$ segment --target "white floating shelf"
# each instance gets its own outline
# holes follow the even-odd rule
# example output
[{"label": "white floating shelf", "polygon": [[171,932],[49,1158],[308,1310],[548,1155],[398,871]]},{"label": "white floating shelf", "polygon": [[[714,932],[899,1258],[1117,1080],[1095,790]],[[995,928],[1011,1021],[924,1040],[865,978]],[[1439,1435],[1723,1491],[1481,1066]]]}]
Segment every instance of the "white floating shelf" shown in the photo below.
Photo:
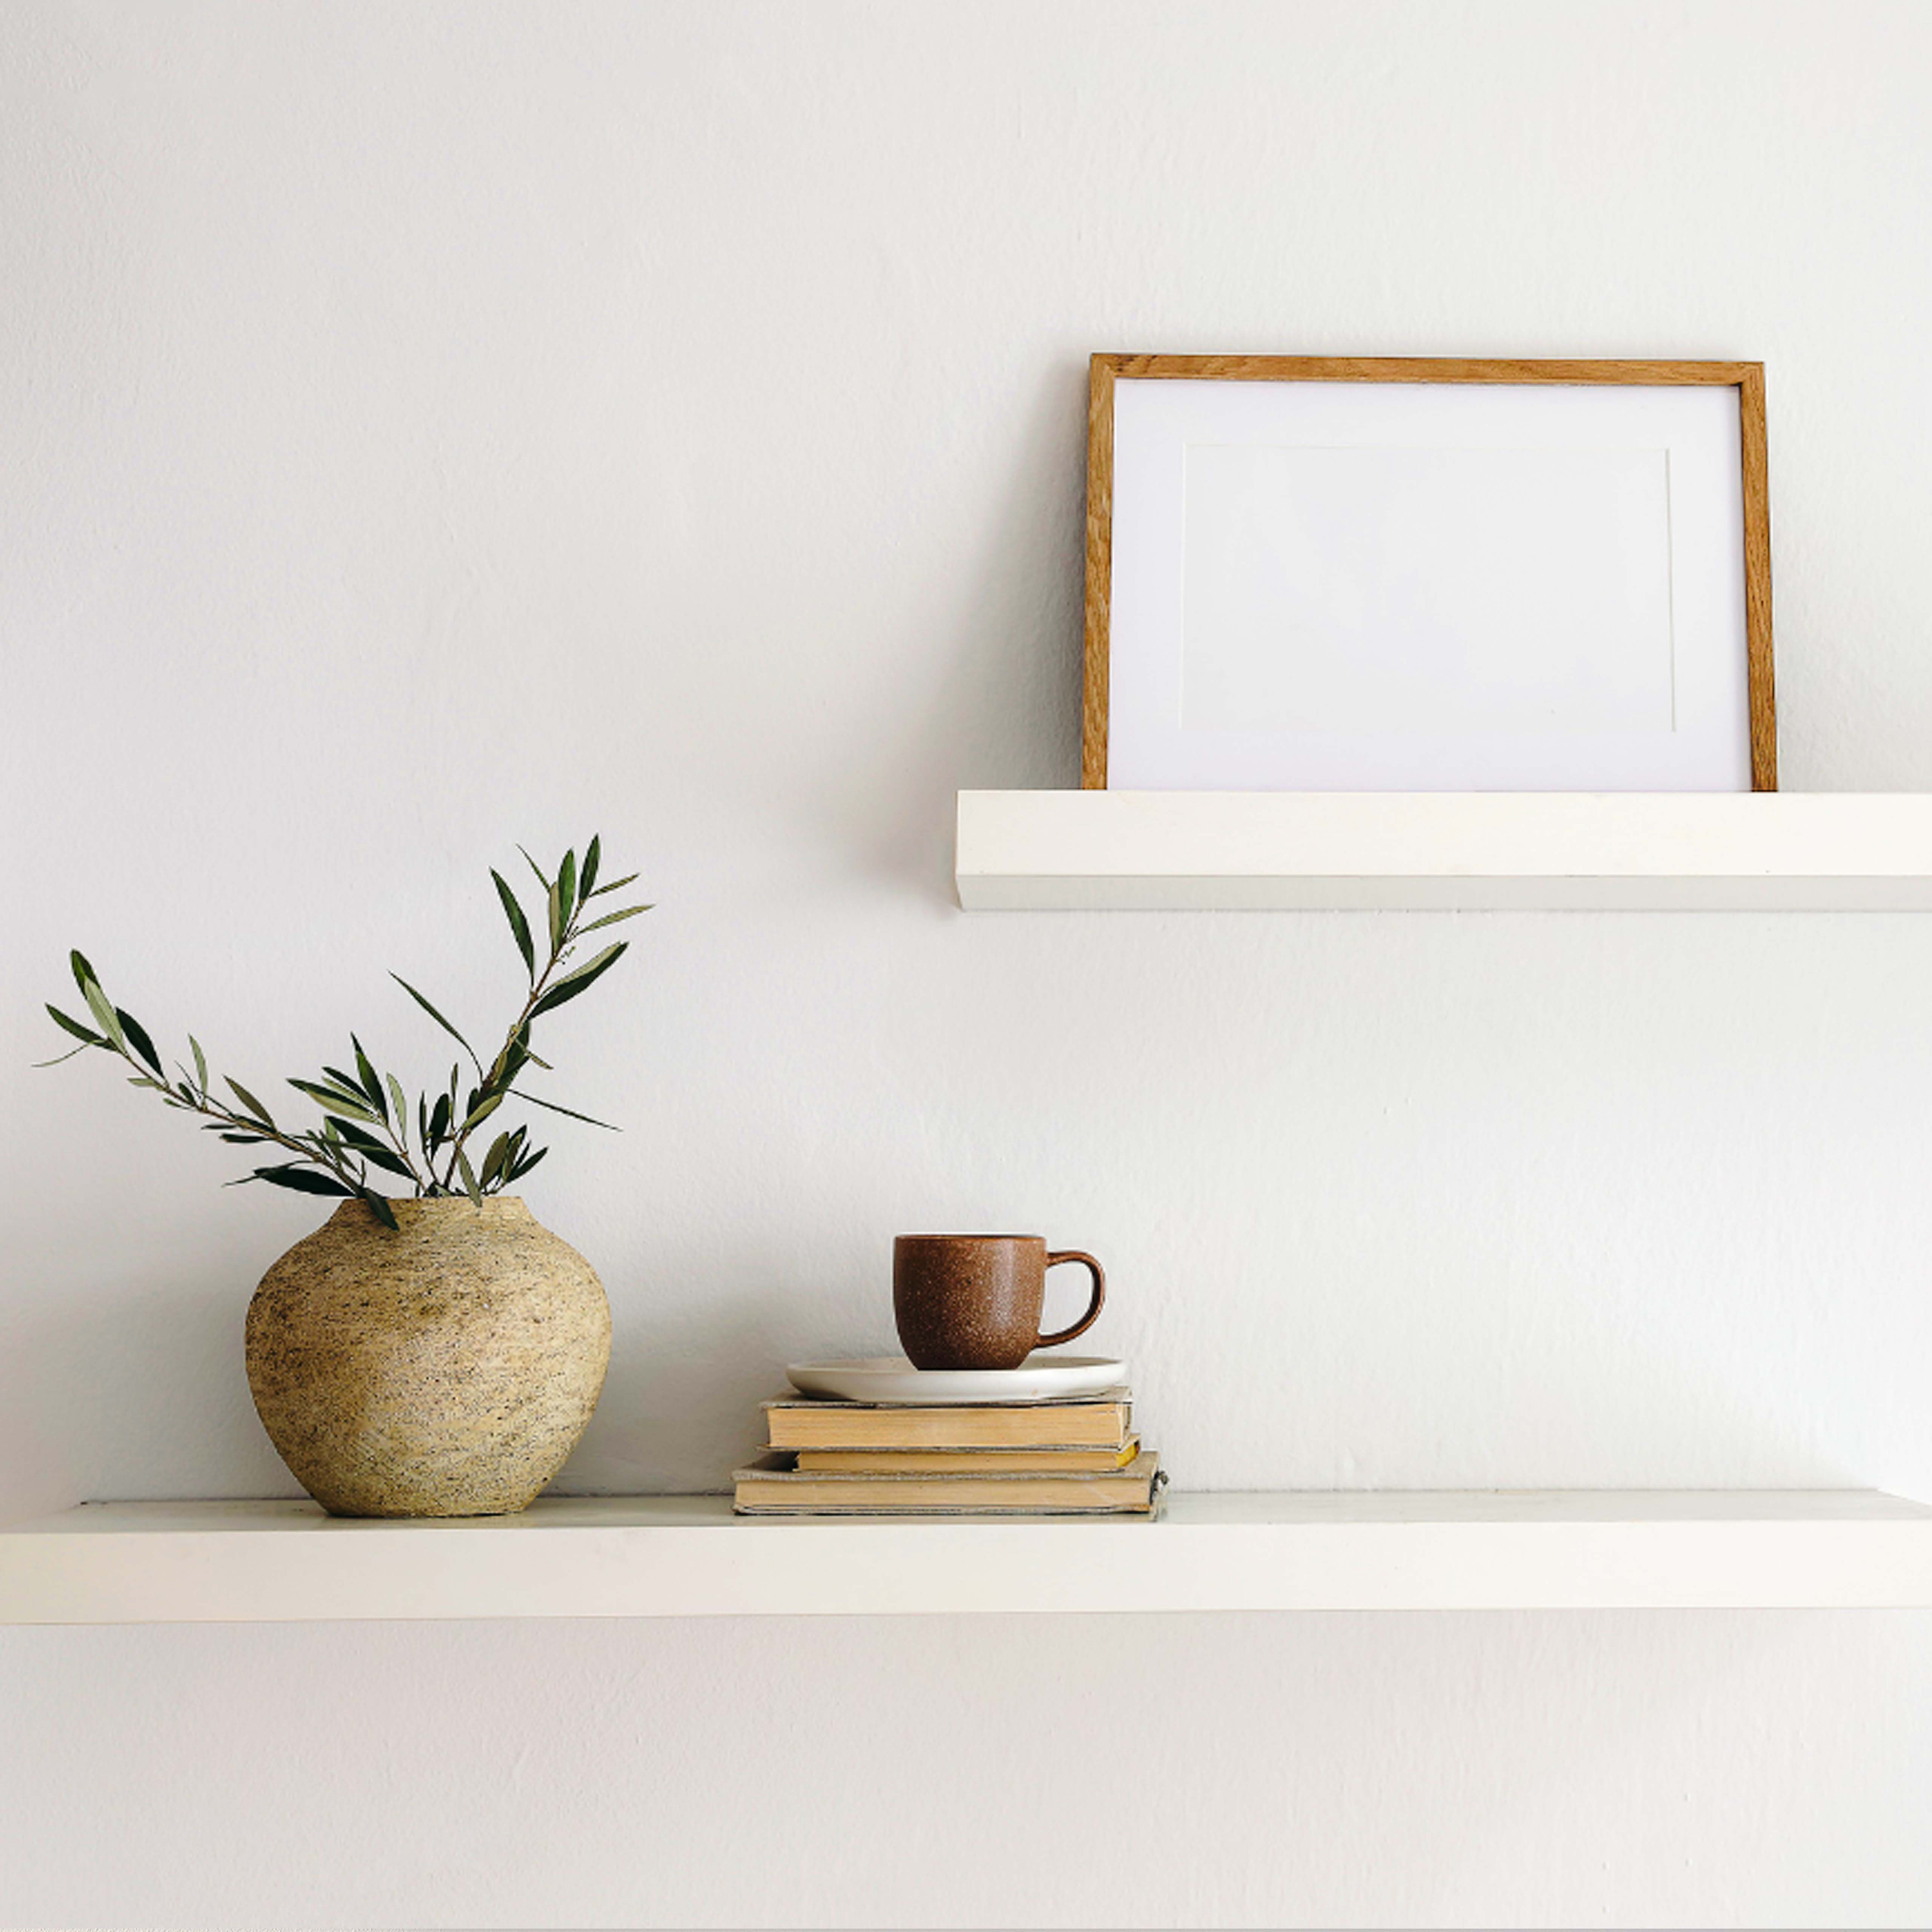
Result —
[{"label": "white floating shelf", "polygon": [[1162,1520],[737,1520],[724,1498],[544,1498],[520,1516],[441,1522],[342,1521],[300,1501],[96,1504],[0,1532],[0,1623],[96,1623],[682,1616],[1230,1610],[1932,1606],[1932,1508],[1868,1490],[1824,1491],[1220,1493],[1172,1496]]},{"label": "white floating shelf", "polygon": [[956,883],[966,910],[1304,909],[1932,910],[1932,794],[1198,793],[962,791],[958,800]]}]

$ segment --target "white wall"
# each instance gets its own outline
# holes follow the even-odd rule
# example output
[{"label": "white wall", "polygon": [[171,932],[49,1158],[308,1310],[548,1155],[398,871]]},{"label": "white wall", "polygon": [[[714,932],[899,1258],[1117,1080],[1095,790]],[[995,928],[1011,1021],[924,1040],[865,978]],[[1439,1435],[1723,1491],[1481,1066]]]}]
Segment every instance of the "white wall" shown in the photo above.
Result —
[{"label": "white wall", "polygon": [[[886,1344],[889,1238],[912,1228],[1023,1224],[1103,1256],[1114,1288],[1100,1340],[1132,1360],[1148,1431],[1192,1486],[1876,1484],[1931,1496],[1932,922],[1903,918],[960,916],[948,890],[955,789],[1075,783],[1084,356],[1109,349],[1762,356],[1768,365],[1783,771],[1792,788],[1932,789],[1928,592],[1932,11],[1911,6],[14,4],[0,22],[0,650],[4,652],[0,1508],[287,1488],[247,1401],[238,1329],[252,1281],[316,1216],[294,1198],[219,1190],[230,1161],[90,1060],[37,1073],[72,944],[171,1042],[189,1027],[250,1085],[332,1055],[348,1027],[433,1080],[438,1038],[383,975],[393,966],[484,1027],[515,974],[484,868],[597,830],[660,901],[618,974],[551,1028],[564,1097],[626,1125],[621,1138],[563,1127],[530,1198],[604,1274],[618,1327],[604,1406],[567,1478],[577,1487],[716,1486],[788,1356]],[[0,1642],[0,1921],[38,1924],[1918,1923],[1932,1916],[1932,1617],[1878,1614],[4,1631]]]}]

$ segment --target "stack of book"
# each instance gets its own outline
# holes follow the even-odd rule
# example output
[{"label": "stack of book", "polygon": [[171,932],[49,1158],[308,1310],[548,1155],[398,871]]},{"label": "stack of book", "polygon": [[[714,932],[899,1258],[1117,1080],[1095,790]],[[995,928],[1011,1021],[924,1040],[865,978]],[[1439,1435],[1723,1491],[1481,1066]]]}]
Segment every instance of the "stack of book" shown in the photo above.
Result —
[{"label": "stack of book", "polygon": [[1155,1452],[1143,1448],[1132,1429],[1130,1392],[1121,1387],[1080,1397],[967,1405],[866,1403],[802,1396],[780,1397],[764,1403],[770,1448],[750,1467],[734,1472],[736,1511],[747,1515],[919,1516],[1150,1515],[1164,1480]]}]

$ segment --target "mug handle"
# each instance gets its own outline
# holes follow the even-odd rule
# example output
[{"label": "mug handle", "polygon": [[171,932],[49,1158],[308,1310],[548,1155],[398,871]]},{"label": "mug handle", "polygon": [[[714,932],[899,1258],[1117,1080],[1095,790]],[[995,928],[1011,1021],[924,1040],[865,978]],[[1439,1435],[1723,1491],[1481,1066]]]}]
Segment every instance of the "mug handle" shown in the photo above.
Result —
[{"label": "mug handle", "polygon": [[1049,1252],[1045,1262],[1047,1269],[1064,1262],[1078,1262],[1085,1266],[1090,1273],[1093,1286],[1090,1302],[1082,1317],[1070,1327],[1052,1334],[1040,1336],[1034,1346],[1040,1348],[1052,1347],[1076,1339],[1092,1325],[1102,1310],[1106,1293],[1106,1280],[1102,1267],[1094,1257],[1082,1251]]}]

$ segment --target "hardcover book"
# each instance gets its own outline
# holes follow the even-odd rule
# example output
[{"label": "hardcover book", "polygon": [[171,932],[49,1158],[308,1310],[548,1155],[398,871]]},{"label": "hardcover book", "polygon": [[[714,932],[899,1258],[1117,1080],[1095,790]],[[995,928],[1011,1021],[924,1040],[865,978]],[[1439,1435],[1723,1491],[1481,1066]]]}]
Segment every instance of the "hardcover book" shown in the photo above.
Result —
[{"label": "hardcover book", "polygon": [[1131,1406],[1128,1390],[1118,1388],[1087,1397],[986,1405],[876,1405],[818,1397],[784,1396],[764,1403],[770,1446],[775,1449],[1123,1448],[1130,1433]]},{"label": "hardcover book", "polygon": [[867,1474],[955,1474],[1004,1471],[1022,1471],[1041,1474],[1115,1471],[1130,1465],[1140,1452],[1139,1438],[1130,1436],[1120,1448],[944,1448],[922,1450],[807,1449],[796,1452],[796,1467],[800,1470],[844,1471]]},{"label": "hardcover book", "polygon": [[796,1469],[790,1456],[773,1451],[734,1474],[736,1510],[744,1514],[919,1515],[1147,1514],[1151,1512],[1161,1478],[1156,1455],[1144,1450],[1124,1468],[1114,1472],[1008,1472],[946,1475],[916,1473],[884,1474]]}]

